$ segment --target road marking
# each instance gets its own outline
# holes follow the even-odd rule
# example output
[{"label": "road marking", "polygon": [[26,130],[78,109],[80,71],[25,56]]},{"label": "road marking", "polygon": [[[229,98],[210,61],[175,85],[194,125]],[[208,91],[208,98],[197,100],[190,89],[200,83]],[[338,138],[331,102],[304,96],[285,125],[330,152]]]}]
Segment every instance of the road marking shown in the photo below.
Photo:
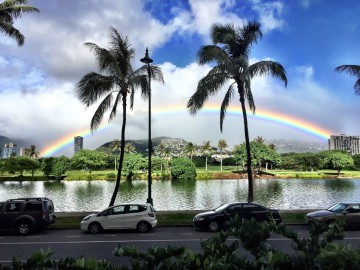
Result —
[{"label": "road marking", "polygon": [[79,238],[82,236],[78,235],[69,235],[71,236],[66,236],[64,237],[71,238]]},{"label": "road marking", "polygon": [[28,236],[25,238],[30,239],[38,239],[43,237],[41,236]]}]

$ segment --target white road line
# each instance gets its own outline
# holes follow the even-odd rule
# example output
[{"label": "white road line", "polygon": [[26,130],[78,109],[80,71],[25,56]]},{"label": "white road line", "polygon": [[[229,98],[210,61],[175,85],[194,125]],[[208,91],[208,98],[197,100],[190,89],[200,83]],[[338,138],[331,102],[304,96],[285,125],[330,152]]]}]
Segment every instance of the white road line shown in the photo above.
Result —
[{"label": "white road line", "polygon": [[41,236],[28,236],[25,238],[30,239],[39,239],[43,237]]}]

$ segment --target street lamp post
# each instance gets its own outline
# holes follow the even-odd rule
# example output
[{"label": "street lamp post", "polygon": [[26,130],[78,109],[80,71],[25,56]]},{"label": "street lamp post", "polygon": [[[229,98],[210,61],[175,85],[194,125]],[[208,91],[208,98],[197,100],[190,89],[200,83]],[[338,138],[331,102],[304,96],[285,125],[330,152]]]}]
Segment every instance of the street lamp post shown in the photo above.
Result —
[{"label": "street lamp post", "polygon": [[148,52],[148,48],[146,48],[145,57],[139,60],[142,62],[146,64],[147,64],[148,77],[149,81],[148,84],[149,88],[148,107],[148,115],[149,113],[148,120],[148,194],[147,203],[149,203],[153,206],[153,200],[151,196],[151,187],[152,183],[151,166],[152,143],[151,138],[151,76],[150,65],[153,61],[149,56]]}]

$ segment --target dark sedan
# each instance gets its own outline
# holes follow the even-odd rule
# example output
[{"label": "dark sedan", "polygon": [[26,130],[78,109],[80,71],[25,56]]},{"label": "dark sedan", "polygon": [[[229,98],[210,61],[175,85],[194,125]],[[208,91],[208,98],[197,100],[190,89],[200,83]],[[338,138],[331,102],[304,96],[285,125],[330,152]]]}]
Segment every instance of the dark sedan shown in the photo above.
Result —
[{"label": "dark sedan", "polygon": [[360,226],[360,203],[337,203],[326,209],[308,213],[306,216],[307,223],[312,223],[315,221],[319,221],[328,224],[332,222],[337,218],[345,218],[346,226],[350,227],[355,226]]},{"label": "dark sedan", "polygon": [[217,231],[221,228],[226,228],[226,222],[230,221],[230,219],[235,218],[236,214],[242,219],[249,219],[254,218],[258,221],[267,221],[271,214],[277,224],[282,222],[282,219],[280,215],[278,210],[266,208],[266,207],[253,203],[234,202],[225,204],[219,207],[214,210],[198,214],[194,217],[193,221],[193,225],[198,228],[207,229],[213,232]]}]

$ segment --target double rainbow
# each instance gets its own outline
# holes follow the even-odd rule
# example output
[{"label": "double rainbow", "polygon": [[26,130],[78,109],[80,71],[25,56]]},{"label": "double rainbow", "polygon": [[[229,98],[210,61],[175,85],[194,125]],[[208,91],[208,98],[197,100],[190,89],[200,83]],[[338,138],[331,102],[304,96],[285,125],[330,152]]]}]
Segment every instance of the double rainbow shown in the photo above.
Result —
[{"label": "double rainbow", "polygon": [[[284,114],[261,109],[257,109],[255,115],[248,113],[248,117],[262,120],[288,127],[302,132],[308,135],[324,140],[328,140],[331,134],[336,134],[336,132],[326,129],[307,121]],[[53,155],[68,147],[73,145],[75,136],[87,137],[91,135],[91,131],[87,129],[72,133],[58,140],[47,146],[42,150],[40,155],[44,157],[54,156]],[[185,105],[177,105],[176,106],[172,106],[157,108],[155,108],[151,111],[155,114],[188,114],[188,112]],[[211,114],[215,113],[219,114],[219,105],[211,105],[211,104],[203,107],[200,112],[211,113]],[[232,107],[227,109],[227,115],[241,115],[242,113],[240,107]],[[109,124],[105,124],[99,128],[99,131],[109,127]]]}]

